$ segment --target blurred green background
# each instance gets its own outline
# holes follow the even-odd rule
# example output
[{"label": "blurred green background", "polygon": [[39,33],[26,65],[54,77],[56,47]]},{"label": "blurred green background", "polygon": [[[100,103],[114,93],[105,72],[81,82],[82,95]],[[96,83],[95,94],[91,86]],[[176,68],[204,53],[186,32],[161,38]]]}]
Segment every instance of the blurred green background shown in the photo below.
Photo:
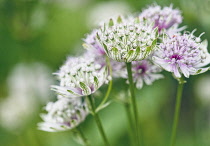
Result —
[{"label": "blurred green background", "polygon": [[[41,121],[39,114],[43,111],[42,107],[49,101],[55,101],[55,95],[49,90],[49,85],[55,83],[53,75],[51,73],[57,71],[68,55],[78,55],[83,52],[82,43],[82,38],[94,28],[95,24],[104,18],[120,13],[126,14],[139,12],[148,5],[155,2],[151,0],[143,1],[137,0],[117,1],[105,0],[4,0],[0,0],[0,111],[1,115],[0,124],[0,146],[75,146],[79,145],[70,131],[54,133],[50,133],[37,130],[37,123]],[[140,120],[142,135],[144,146],[167,146],[169,142],[171,132],[177,83],[169,73],[164,73],[165,78],[156,82],[151,86],[146,86],[141,90],[137,92],[139,107]],[[184,89],[177,140],[177,146],[210,146],[210,71],[204,74],[196,76],[192,76],[188,79]],[[201,39],[210,40],[210,0],[156,0],[156,3],[166,7],[173,3],[174,7],[182,10],[184,19],[183,26],[187,24],[187,30],[191,31],[196,28],[196,35],[205,32]],[[106,132],[113,146],[129,146],[128,122],[123,104],[115,101],[110,105],[99,113]],[[81,124],[85,134],[93,145],[98,146],[104,146],[92,116],[88,116],[86,120]],[[121,93],[127,91],[127,86],[124,80],[118,80],[114,82],[114,87],[110,97],[113,99],[121,95]],[[97,97],[101,97],[107,88],[106,84],[101,90]]]}]

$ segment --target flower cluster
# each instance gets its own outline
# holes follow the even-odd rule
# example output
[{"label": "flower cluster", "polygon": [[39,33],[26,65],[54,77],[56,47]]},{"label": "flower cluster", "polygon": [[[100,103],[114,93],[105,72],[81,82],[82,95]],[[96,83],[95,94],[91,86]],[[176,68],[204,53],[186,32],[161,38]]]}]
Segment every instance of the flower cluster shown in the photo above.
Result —
[{"label": "flower cluster", "polygon": [[89,95],[93,93],[101,86],[106,82],[108,82],[108,77],[107,79],[108,73],[106,67],[101,66],[101,64],[97,63],[94,62],[94,58],[90,55],[86,54],[85,55],[78,57],[72,57],[68,58],[64,65],[63,65],[57,73],[55,73],[58,77],[60,81],[60,85],[59,86],[55,85],[51,88],[57,92],[57,93],[62,95],[66,97],[71,97],[69,98],[76,97],[85,96]]},{"label": "flower cluster", "polygon": [[182,18],[180,10],[176,9],[175,8],[174,10],[172,5],[169,7],[163,7],[161,10],[161,6],[155,4],[155,5],[150,6],[146,9],[142,11],[142,13],[138,16],[142,19],[146,19],[150,21],[154,22],[154,28],[157,27],[158,27],[159,32],[164,29],[168,29],[175,26],[175,27],[179,25],[182,21],[183,18]]},{"label": "flower cluster", "polygon": [[[83,121],[88,113],[87,106],[84,99],[87,95],[90,100],[90,95],[96,92],[103,84],[107,83],[113,78],[121,78],[128,79],[127,69],[130,74],[129,68],[125,68],[129,66],[133,75],[129,74],[129,79],[132,79],[138,89],[142,88],[144,84],[150,85],[156,80],[163,78],[161,73],[162,69],[173,73],[176,79],[180,79],[183,75],[188,78],[191,75],[195,75],[207,71],[210,67],[201,68],[210,63],[210,55],[207,50],[207,41],[201,41],[201,35],[198,37],[194,36],[194,32],[190,33],[186,32],[182,33],[183,28],[178,28],[178,26],[182,21],[181,11],[177,9],[173,9],[173,6],[160,8],[157,4],[149,7],[136,17],[132,16],[126,17],[110,18],[110,20],[92,31],[89,35],[86,35],[83,46],[86,50],[84,54],[78,57],[69,57],[65,63],[61,66],[59,71],[55,73],[59,81],[59,85],[53,85],[52,88],[59,96],[59,100],[54,103],[49,103],[45,108],[48,113],[42,116],[44,123],[39,124],[39,128],[42,130],[54,132],[55,131],[61,131],[74,128],[81,122]],[[106,100],[108,96],[107,95],[101,103],[105,105],[100,104],[98,109],[106,106]],[[111,92],[110,91],[109,87],[107,93]],[[92,104],[91,99],[89,102]]]},{"label": "flower cluster", "polygon": [[54,103],[53,102],[49,102],[45,108],[45,109],[47,112],[47,114],[42,114],[41,117],[42,118],[44,122],[38,124],[39,129],[45,131],[52,132],[63,131],[71,129],[75,127],[83,121],[86,117],[88,113],[87,106],[86,104],[82,102],[81,98],[78,98],[74,100],[70,100],[69,98],[62,98],[60,99]]},{"label": "flower cluster", "polygon": [[153,58],[155,63],[159,65],[166,70],[173,73],[176,78],[181,78],[181,74],[188,78],[191,75],[195,75],[206,71],[210,68],[200,68],[210,63],[210,57],[208,52],[207,51],[207,45],[201,43],[200,41],[201,41],[200,37],[195,37],[192,33],[188,34],[186,33],[182,35],[174,35],[173,37],[169,37],[163,38],[163,42],[159,45],[159,49],[155,52],[155,54]]},{"label": "flower cluster", "polygon": [[109,23],[104,23],[104,26],[100,28],[98,32],[97,33],[97,37],[107,55],[114,60],[121,62],[130,62],[145,59],[153,50],[156,45],[157,38],[158,36],[157,29],[153,29],[153,28],[152,24],[147,22],[146,20],[142,21],[141,21],[137,18],[132,18],[124,19],[120,17],[116,18],[118,19],[110,19]]}]

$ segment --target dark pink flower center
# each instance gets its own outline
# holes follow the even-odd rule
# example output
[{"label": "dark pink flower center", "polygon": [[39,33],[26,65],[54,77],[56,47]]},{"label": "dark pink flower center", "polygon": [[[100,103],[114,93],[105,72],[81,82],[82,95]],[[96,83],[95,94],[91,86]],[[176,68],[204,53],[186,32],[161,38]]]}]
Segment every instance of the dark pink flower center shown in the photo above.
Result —
[{"label": "dark pink flower center", "polygon": [[177,54],[175,54],[170,57],[170,59],[173,59],[174,57],[175,60],[179,60],[183,58],[179,55]]},{"label": "dark pink flower center", "polygon": [[147,68],[146,69],[146,65],[142,65],[144,64],[137,66],[136,70],[137,68],[137,70],[141,70],[141,74],[144,74],[145,73]]}]

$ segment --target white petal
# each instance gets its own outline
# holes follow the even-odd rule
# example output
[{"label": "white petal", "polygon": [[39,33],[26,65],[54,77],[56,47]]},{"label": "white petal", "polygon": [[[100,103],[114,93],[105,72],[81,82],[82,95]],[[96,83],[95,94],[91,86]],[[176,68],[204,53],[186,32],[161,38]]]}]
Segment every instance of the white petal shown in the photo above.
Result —
[{"label": "white petal", "polygon": [[184,64],[179,64],[180,69],[182,73],[183,73],[186,78],[190,78],[189,77],[190,73],[189,75],[189,70],[187,66]]}]

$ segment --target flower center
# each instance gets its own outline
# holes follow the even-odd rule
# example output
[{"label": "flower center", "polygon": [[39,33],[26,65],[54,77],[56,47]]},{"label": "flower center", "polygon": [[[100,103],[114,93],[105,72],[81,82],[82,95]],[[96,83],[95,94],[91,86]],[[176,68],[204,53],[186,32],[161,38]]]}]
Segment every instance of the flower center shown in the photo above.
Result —
[{"label": "flower center", "polygon": [[138,73],[143,74],[145,73],[147,68],[146,67],[145,65],[141,65],[137,66]]},{"label": "flower center", "polygon": [[179,55],[177,54],[175,54],[170,57],[170,59],[173,59],[174,57],[175,60],[179,60],[183,58]]}]

